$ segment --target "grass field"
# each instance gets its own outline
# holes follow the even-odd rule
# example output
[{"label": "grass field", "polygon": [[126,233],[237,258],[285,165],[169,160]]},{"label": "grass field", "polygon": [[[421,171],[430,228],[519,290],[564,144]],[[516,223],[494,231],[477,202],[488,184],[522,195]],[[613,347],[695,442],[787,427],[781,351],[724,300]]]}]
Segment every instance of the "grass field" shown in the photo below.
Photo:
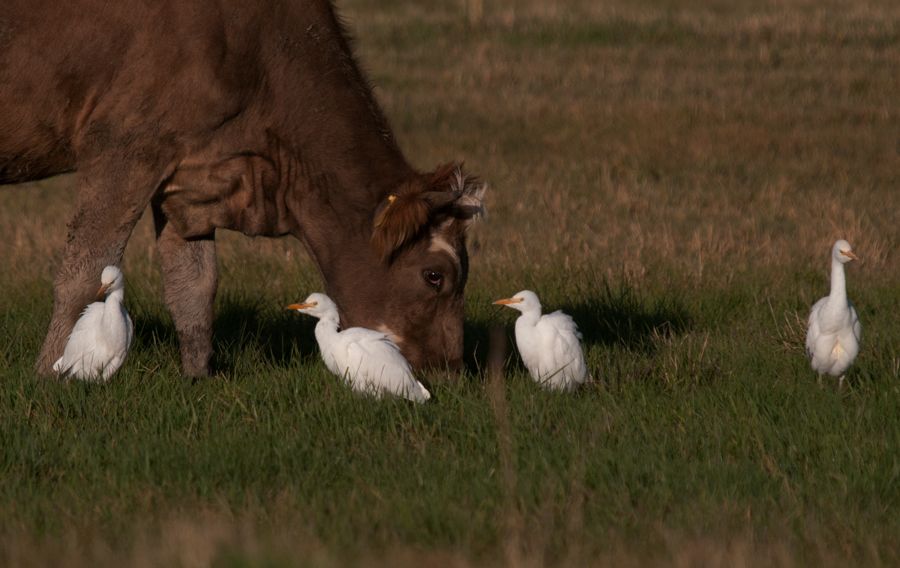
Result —
[{"label": "grass field", "polygon": [[[150,220],[143,218],[126,251],[127,302],[136,324],[135,344],[124,369],[106,386],[36,381],[31,370],[50,316],[53,273],[58,264],[73,196],[66,178],[0,190],[0,557],[1,565],[371,565],[766,565],[900,565],[900,120],[900,5],[892,0],[838,1],[660,0],[549,3],[536,0],[486,0],[481,18],[468,18],[463,3],[354,0],[341,2],[378,95],[410,160],[423,169],[457,157],[490,182],[488,221],[473,229],[467,307],[467,373],[455,381],[434,375],[435,402],[421,407],[360,399],[336,383],[317,358],[311,320],[280,309],[322,286],[300,243],[220,234],[215,378],[194,383],[179,378],[175,332],[163,306]],[[531,384],[513,355],[504,385],[484,383],[486,330],[499,323],[512,332],[513,312],[489,304],[524,288],[536,289],[549,309],[565,308],[579,322],[596,383],[571,397],[544,392]],[[849,265],[849,291],[864,324],[862,350],[844,391],[816,381],[802,349],[807,309],[827,291],[829,245],[838,237],[848,238],[863,261]]]}]

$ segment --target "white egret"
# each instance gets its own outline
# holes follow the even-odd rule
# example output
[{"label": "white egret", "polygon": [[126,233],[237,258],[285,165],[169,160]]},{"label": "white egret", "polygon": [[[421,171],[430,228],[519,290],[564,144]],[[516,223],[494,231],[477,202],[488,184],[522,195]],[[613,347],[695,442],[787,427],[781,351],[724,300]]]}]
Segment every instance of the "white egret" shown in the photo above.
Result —
[{"label": "white egret", "polygon": [[569,391],[591,379],[587,369],[580,341],[582,336],[572,318],[563,312],[558,311],[542,316],[540,301],[535,293],[525,289],[510,298],[498,300],[494,304],[507,306],[523,313],[516,321],[515,330],[517,346],[526,367],[535,381],[549,389]]},{"label": "white egret", "polygon": [[861,335],[861,325],[856,311],[847,296],[844,263],[859,259],[852,251],[850,244],[845,240],[838,240],[832,248],[831,261],[831,287],[830,294],[816,302],[813,306],[809,318],[806,345],[812,368],[820,374],[828,374],[839,378],[839,384],[843,384],[843,376],[858,354]]},{"label": "white egret", "polygon": [[386,334],[370,329],[355,327],[340,331],[337,305],[325,294],[313,293],[303,303],[290,305],[286,308],[310,315],[319,319],[315,329],[315,335],[323,360],[330,371],[346,380],[353,390],[380,397],[384,392],[418,402],[424,402],[432,397],[423,385],[415,379],[408,361],[402,355],[399,348]]},{"label": "white egret", "polygon": [[88,305],[76,323],[69,337],[62,356],[53,364],[53,370],[62,376],[71,376],[79,379],[93,381],[107,381],[123,364],[133,337],[133,324],[123,304],[124,298],[124,278],[120,269],[114,266],[106,266],[101,275],[101,286],[97,294],[97,301]]}]

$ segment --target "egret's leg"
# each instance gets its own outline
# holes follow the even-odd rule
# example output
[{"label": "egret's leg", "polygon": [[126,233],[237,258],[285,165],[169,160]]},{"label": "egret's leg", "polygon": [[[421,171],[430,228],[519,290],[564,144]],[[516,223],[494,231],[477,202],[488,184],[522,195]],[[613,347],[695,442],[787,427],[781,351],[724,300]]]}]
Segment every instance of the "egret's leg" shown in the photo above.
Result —
[{"label": "egret's leg", "polygon": [[125,156],[117,152],[97,159],[78,173],[76,182],[78,195],[74,214],[68,226],[69,230],[62,261],[54,282],[54,306],[47,334],[36,363],[36,370],[39,375],[48,376],[53,374],[52,366],[62,353],[69,335],[83,308],[96,298],[102,270],[106,265],[119,263],[127,242],[136,223],[148,204],[152,195],[166,176],[167,161],[148,152],[137,153],[140,157],[140,163],[129,162],[130,151]]},{"label": "egret's leg", "polygon": [[843,390],[844,384],[845,375],[841,375],[838,379],[838,386],[839,390]]},{"label": "egret's leg", "polygon": [[212,354],[213,305],[217,284],[216,255],[214,237],[186,240],[178,235],[156,203],[154,213],[157,235],[157,243],[163,273],[165,300],[173,319],[179,340],[183,374],[191,377],[206,376],[210,373],[209,364]]}]

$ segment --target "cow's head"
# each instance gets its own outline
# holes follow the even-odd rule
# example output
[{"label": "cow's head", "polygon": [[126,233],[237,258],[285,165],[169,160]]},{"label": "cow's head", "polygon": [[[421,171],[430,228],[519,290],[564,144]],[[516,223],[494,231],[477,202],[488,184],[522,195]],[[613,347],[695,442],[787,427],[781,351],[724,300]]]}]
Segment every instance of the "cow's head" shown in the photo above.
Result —
[{"label": "cow's head", "polygon": [[463,337],[464,289],[468,274],[466,231],[474,219],[483,213],[482,199],[486,185],[464,173],[459,165],[450,164],[405,183],[381,199],[372,218],[370,241],[371,262],[357,263],[329,283],[331,292],[338,300],[344,326],[361,326],[383,331],[391,336],[414,367],[450,365],[457,368],[463,359]]}]

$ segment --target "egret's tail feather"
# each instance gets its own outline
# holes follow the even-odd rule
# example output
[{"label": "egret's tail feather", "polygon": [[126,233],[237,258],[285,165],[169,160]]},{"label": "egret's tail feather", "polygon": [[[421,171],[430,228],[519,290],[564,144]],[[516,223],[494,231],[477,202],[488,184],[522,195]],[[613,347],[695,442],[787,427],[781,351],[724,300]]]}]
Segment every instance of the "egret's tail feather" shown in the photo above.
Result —
[{"label": "egret's tail feather", "polygon": [[416,402],[424,402],[430,399],[431,395],[427,389],[419,382],[417,381],[415,385],[414,392],[410,393],[410,399]]}]

